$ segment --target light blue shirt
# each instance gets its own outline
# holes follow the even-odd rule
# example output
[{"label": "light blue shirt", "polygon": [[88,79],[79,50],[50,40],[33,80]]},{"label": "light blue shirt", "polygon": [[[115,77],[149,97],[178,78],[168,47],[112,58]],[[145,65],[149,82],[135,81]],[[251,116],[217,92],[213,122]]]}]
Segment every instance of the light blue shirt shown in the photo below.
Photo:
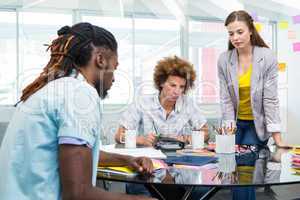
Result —
[{"label": "light blue shirt", "polygon": [[49,83],[30,97],[24,102],[19,104],[9,125],[2,143],[0,151],[0,198],[6,200],[14,199],[19,200],[37,200],[42,199],[57,200],[61,199],[60,179],[59,174],[58,149],[59,146],[58,141],[60,137],[68,137],[83,140],[92,146],[93,160],[93,177],[91,181],[94,186],[96,182],[96,175],[99,156],[100,135],[100,99],[95,89],[90,85],[86,81],[80,73],[77,78],[71,77],[60,78]]},{"label": "light blue shirt", "polygon": [[191,97],[186,96],[182,96],[176,101],[175,108],[168,116],[166,112],[160,103],[158,94],[155,95],[142,97],[137,96],[136,101],[132,104],[129,107],[123,114],[120,120],[120,125],[127,129],[133,129],[138,130],[139,134],[143,135],[147,134],[151,132],[166,135],[177,135],[190,134],[192,129],[199,129],[207,122],[203,115],[199,106]]}]

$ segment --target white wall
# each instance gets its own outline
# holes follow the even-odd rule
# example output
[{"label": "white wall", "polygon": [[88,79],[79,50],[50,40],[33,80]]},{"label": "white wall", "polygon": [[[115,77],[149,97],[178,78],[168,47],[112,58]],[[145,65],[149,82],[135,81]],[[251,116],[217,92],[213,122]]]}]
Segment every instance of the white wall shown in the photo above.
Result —
[{"label": "white wall", "polygon": [[[287,92],[287,98],[286,96],[287,106],[287,133],[282,135],[284,139],[287,143],[294,144],[300,144],[300,94],[300,52],[293,52],[293,45],[292,47],[293,42],[300,42],[300,24],[293,24],[292,19],[287,19],[288,23],[289,21],[288,29],[278,31],[278,57],[279,62],[287,62],[287,84],[282,88],[286,88]],[[288,31],[295,31],[296,35],[295,39],[289,36]]]},{"label": "white wall", "polygon": [[11,106],[0,106],[0,122],[9,122],[12,116],[15,109],[15,107]]},{"label": "white wall", "polygon": [[[300,90],[300,52],[296,53],[292,53],[290,56],[289,66],[288,73],[288,133],[286,138],[289,143],[294,144],[300,144]],[[299,40],[300,42],[300,37]]]},{"label": "white wall", "polygon": [[300,144],[300,91],[300,53],[294,53],[291,57],[292,62],[290,63],[289,68],[288,74],[289,78],[288,81],[289,85],[288,92],[288,130],[287,141],[290,143],[296,144]]}]

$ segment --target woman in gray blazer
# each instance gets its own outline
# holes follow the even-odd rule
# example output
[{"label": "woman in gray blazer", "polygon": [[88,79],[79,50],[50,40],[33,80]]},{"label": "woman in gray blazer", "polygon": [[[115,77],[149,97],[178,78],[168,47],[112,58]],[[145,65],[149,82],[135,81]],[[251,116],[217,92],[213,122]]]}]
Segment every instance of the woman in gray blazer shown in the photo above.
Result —
[{"label": "woman in gray blazer", "polygon": [[236,144],[246,144],[265,145],[268,141],[269,137],[272,136],[277,146],[282,147],[286,146],[281,139],[280,130],[279,103],[277,91],[278,87],[277,79],[278,75],[277,61],[271,50],[265,43],[258,33],[253,23],[252,17],[246,11],[234,11],[229,15],[225,21],[225,25],[228,31],[229,37],[228,50],[220,55],[218,62],[218,72],[220,83],[220,94],[222,117],[226,124],[236,123],[237,130],[236,139]]},{"label": "woman in gray blazer", "polygon": [[[227,126],[230,124],[237,127],[236,138],[236,144],[248,144],[260,146],[266,145],[270,136],[272,136],[277,146],[281,147],[286,146],[282,141],[280,133],[279,101],[277,92],[278,88],[277,84],[277,63],[276,58],[260,36],[254,26],[252,17],[246,11],[234,11],[229,15],[225,21],[225,25],[228,31],[229,37],[228,50],[220,55],[218,62],[218,72],[220,83],[220,98],[221,102],[222,118]],[[244,188],[232,188],[232,194],[233,200],[243,199],[246,200],[256,200],[255,187],[246,187]]]}]

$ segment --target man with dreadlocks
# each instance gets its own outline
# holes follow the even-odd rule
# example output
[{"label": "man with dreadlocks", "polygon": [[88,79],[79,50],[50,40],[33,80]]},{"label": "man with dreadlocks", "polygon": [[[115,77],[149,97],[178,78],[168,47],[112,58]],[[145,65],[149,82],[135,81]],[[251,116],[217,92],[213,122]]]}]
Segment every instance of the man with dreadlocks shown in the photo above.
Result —
[{"label": "man with dreadlocks", "polygon": [[65,26],[58,31],[58,38],[53,41],[49,48],[51,52],[51,58],[41,74],[30,84],[24,89],[14,115],[8,127],[0,151],[0,193],[1,199],[35,200],[42,199],[56,200],[63,199],[106,199],[131,200],[135,199],[144,200],[151,198],[140,196],[132,196],[107,192],[95,186],[97,165],[113,165],[117,166],[128,165],[142,173],[150,173],[152,169],[152,164],[149,158],[136,158],[103,152],[99,152],[100,134],[100,125],[99,97],[104,98],[114,79],[113,73],[118,64],[117,51],[117,43],[113,35],[105,29],[86,23],[80,23],[71,27]]}]

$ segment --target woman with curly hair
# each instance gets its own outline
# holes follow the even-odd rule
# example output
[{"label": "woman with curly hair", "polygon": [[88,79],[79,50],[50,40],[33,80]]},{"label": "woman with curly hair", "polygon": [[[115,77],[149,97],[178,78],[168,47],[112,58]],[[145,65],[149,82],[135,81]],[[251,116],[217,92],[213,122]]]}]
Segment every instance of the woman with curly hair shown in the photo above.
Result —
[{"label": "woman with curly hair", "polygon": [[[140,95],[136,95],[135,102],[129,106],[128,110],[123,113],[119,125],[115,138],[116,142],[120,143],[124,136],[126,130],[138,130],[137,145],[146,146],[153,146],[155,143],[157,134],[163,135],[176,138],[187,143],[191,142],[190,130],[203,130],[205,134],[204,135],[206,142],[208,139],[208,131],[205,119],[201,113],[199,108],[193,99],[187,97],[186,93],[194,86],[194,82],[196,78],[196,74],[192,64],[185,60],[176,56],[162,58],[155,67],[154,72],[154,85],[158,92],[154,95],[146,96]],[[126,184],[126,190],[128,194],[139,194],[150,195],[146,188],[142,185],[134,184]],[[158,189],[169,195],[167,199],[174,199],[179,193],[174,187],[160,186]],[[199,199],[207,189],[200,188],[193,192],[192,197],[194,199]],[[179,191],[186,189],[179,187]]]},{"label": "woman with curly hair", "polygon": [[149,95],[145,96],[136,95],[136,100],[133,104],[129,106],[128,110],[124,112],[120,122],[119,128],[115,136],[115,140],[119,143],[123,136],[124,136],[125,130],[130,129],[138,130],[137,144],[144,146],[151,146],[154,144],[157,133],[164,135],[174,137],[185,142],[189,143],[191,139],[187,130],[205,130],[205,140],[208,140],[208,134],[206,126],[206,121],[196,103],[192,99],[187,97],[186,93],[194,86],[194,82],[196,78],[196,74],[192,64],[187,61],[176,56],[171,57],[167,57],[159,61],[155,67],[154,72],[154,85],[158,92],[157,94],[149,97]]}]

